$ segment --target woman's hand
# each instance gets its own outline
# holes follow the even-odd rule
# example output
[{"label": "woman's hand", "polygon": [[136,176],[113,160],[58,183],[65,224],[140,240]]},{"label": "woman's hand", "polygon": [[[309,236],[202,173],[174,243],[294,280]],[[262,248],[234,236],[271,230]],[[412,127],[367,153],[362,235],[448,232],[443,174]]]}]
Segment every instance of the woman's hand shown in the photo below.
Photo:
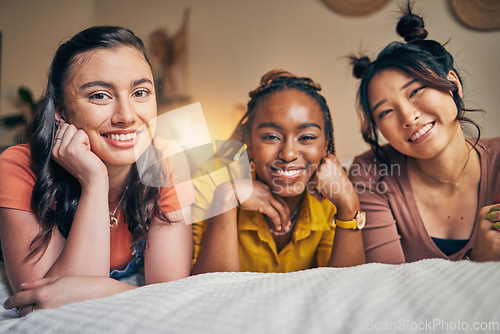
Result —
[{"label": "woman's hand", "polygon": [[282,198],[273,195],[269,186],[258,180],[233,180],[232,182],[228,181],[220,185],[216,188],[211,206],[210,216],[213,217],[228,211],[237,206],[244,210],[253,211],[257,211],[269,217],[277,230],[288,229],[291,223],[289,219],[289,209],[285,202]]},{"label": "woman's hand", "polygon": [[[262,182],[255,179],[252,183],[253,188],[250,196],[244,201],[239,204],[239,207],[244,210],[253,211],[257,211],[269,217],[274,225],[277,231],[284,230],[288,230],[291,224],[289,217],[290,215],[289,209],[284,200],[280,197],[273,195],[270,187]],[[235,184],[238,190],[240,190],[241,185],[236,180]],[[241,182],[250,185],[248,181]]]},{"label": "woman's hand", "polygon": [[91,151],[91,147],[89,139],[84,130],[78,129],[73,125],[67,123],[61,122],[60,127],[56,133],[52,150],[52,156],[55,161],[75,177],[79,181],[82,188],[90,184],[95,180],[101,180],[107,177],[107,171],[106,167],[99,157]]},{"label": "woman's hand", "polygon": [[470,258],[475,261],[500,261],[500,204],[483,207],[478,214],[478,219],[479,227],[475,245],[470,255]]},{"label": "woman's hand", "polygon": [[23,291],[17,293],[10,297],[5,301],[4,306],[7,310],[18,306],[20,315],[24,316],[34,310],[42,309],[55,308],[74,302],[95,298],[102,298],[120,292],[133,289],[135,287],[107,277],[91,276],[67,276],[63,277],[57,277],[45,278],[21,285]]},{"label": "woman's hand", "polygon": [[355,214],[359,209],[359,200],[354,188],[342,166],[336,157],[329,153],[327,156],[323,158],[319,167],[307,186],[309,193],[320,201],[326,198],[337,207],[337,218],[341,220],[350,220],[354,218]]}]

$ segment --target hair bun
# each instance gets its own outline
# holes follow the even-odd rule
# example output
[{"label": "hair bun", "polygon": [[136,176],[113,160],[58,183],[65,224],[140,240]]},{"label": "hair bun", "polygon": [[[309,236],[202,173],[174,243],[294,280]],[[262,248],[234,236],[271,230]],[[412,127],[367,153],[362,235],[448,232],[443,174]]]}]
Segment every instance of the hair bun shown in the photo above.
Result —
[{"label": "hair bun", "polygon": [[268,90],[277,85],[285,84],[285,86],[290,85],[297,84],[306,86],[311,88],[317,91],[321,91],[321,86],[315,82],[311,79],[306,77],[299,77],[287,71],[278,69],[274,69],[267,72],[261,79],[259,87],[249,93],[249,96],[252,98],[256,95]]},{"label": "hair bun", "polygon": [[411,13],[411,9],[408,9],[407,13],[400,19],[397,25],[396,30],[399,35],[404,38],[406,42],[411,42],[417,39],[423,40],[427,37],[428,33],[424,27],[424,23],[423,19],[419,16]]},{"label": "hair bun", "polygon": [[293,74],[287,71],[278,69],[268,71],[266,74],[265,73],[261,79],[260,85],[263,86],[271,84],[274,81],[279,80],[283,78],[293,78],[297,77]]},{"label": "hair bun", "polygon": [[361,57],[357,57],[351,56],[350,59],[351,59],[351,63],[353,67],[352,73],[355,78],[360,79],[363,77],[368,67],[371,63],[370,59],[369,58],[365,56]]}]

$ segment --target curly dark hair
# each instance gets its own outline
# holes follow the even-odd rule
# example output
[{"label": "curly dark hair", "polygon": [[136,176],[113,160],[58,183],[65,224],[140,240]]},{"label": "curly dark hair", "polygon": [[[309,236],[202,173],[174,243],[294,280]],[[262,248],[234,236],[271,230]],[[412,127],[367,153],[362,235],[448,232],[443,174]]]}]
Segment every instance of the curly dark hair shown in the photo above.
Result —
[{"label": "curly dark hair", "polygon": [[355,78],[362,79],[357,93],[358,109],[358,114],[360,118],[362,135],[365,141],[369,144],[377,159],[383,163],[387,163],[387,155],[379,143],[377,128],[368,100],[368,88],[371,81],[374,76],[388,68],[398,68],[415,78],[427,86],[443,92],[451,92],[457,109],[457,120],[472,124],[478,131],[476,143],[480,136],[480,127],[464,113],[470,111],[480,111],[476,109],[466,109],[463,101],[458,92],[458,88],[454,83],[447,79],[447,75],[451,71],[455,72],[461,84],[462,83],[458,72],[454,66],[454,58],[443,45],[436,41],[425,39],[428,33],[424,26],[424,22],[422,18],[412,12],[412,5],[409,1],[403,11],[403,15],[398,22],[396,31],[407,43],[393,42],[389,44],[381,51],[373,62],[366,56],[357,57],[353,55],[349,57],[353,66],[352,72]]},{"label": "curly dark hair", "polygon": [[[64,84],[76,63],[78,55],[91,50],[124,46],[132,47],[140,51],[145,60],[149,63],[143,43],[133,32],[125,28],[114,26],[94,26],[80,32],[66,42],[59,46],[53,58],[48,77],[48,81],[42,101],[39,105],[35,116],[26,131],[37,178],[32,195],[31,206],[43,230],[34,238],[30,245],[31,250],[26,259],[45,251],[52,236],[53,229],[57,228],[64,237],[68,236],[81,194],[81,187],[78,180],[53,160],[51,154],[56,130],[55,113],[56,108],[64,106]],[[140,247],[153,218],[158,217],[165,221],[169,220],[160,208],[160,194],[161,188],[146,186],[147,182],[141,182],[135,162],[129,177],[128,190],[123,201],[123,209],[125,213],[125,220],[132,235],[132,244]],[[141,173],[141,178],[165,178],[166,174],[159,162],[145,165],[153,166]],[[159,155],[155,147],[150,146],[139,159],[158,159]]]},{"label": "curly dark hair", "polygon": [[[327,152],[333,154],[335,153],[334,144],[334,131],[330,111],[325,98],[319,93],[321,86],[310,78],[306,77],[299,77],[287,71],[281,70],[271,70],[261,77],[260,85],[249,93],[250,99],[247,105],[247,110],[237,125],[229,139],[242,142],[248,142],[251,130],[252,123],[255,116],[255,111],[258,104],[272,94],[272,93],[292,89],[296,89],[308,95],[316,101],[322,112],[325,124],[325,137],[328,141]],[[233,148],[234,151],[239,148]]]}]

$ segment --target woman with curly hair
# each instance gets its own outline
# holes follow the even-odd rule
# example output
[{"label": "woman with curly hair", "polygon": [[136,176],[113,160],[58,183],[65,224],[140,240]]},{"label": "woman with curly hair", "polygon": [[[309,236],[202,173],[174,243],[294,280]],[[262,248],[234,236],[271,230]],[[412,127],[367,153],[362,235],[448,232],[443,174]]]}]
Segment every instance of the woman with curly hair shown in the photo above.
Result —
[{"label": "woman with curly hair", "polygon": [[254,181],[236,183],[237,194],[250,193],[249,197],[234,204],[233,190],[234,184],[226,181],[215,188],[212,205],[227,206],[227,210],[207,220],[193,224],[196,261],[193,273],[224,271],[289,272],[321,266],[349,266],[365,263],[361,233],[365,214],[359,210],[359,201],[355,191],[341,165],[334,155],[333,127],[328,106],[325,99],[319,92],[321,87],[309,78],[296,76],[288,72],[275,70],[264,75],[258,88],[251,92],[246,112],[230,139],[238,140],[246,144]]}]

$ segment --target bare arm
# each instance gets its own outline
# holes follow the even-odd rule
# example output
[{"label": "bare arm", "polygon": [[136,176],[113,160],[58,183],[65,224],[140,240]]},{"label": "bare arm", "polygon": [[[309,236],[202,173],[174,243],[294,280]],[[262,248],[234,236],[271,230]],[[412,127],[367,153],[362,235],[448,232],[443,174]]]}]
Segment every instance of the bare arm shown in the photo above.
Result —
[{"label": "bare arm", "polygon": [[237,219],[237,209],[235,208],[217,216],[208,219],[203,245],[200,254],[192,272],[193,274],[197,274],[211,272],[224,272],[239,271],[240,267],[239,263],[238,242],[238,233],[236,221]]},{"label": "bare arm", "polygon": [[20,291],[20,284],[45,277],[71,275],[109,275],[109,228],[107,196],[108,190],[107,170],[103,163],[91,152],[86,134],[72,126],[64,124],[58,133],[57,139],[52,152],[54,159],[77,178],[82,186],[82,193],[68,238],[64,238],[56,228],[51,231],[52,237],[46,248],[30,259],[26,259],[31,250],[30,244],[42,229],[37,218],[33,213],[21,210],[5,208],[0,208],[0,233],[7,272],[11,286],[14,291]]},{"label": "bare arm", "polygon": [[[210,272],[233,271],[239,271],[238,239],[237,220],[237,209],[234,204],[232,209],[217,211],[222,213],[209,218],[206,223],[207,227],[204,237],[203,244],[196,263],[193,268],[192,274],[197,274]],[[231,203],[232,199],[231,193],[227,193],[228,189],[217,188],[214,198],[214,202],[222,203],[220,202]]]},{"label": "bare arm", "polygon": [[137,288],[107,277],[87,276],[66,276],[64,277],[54,277],[41,279],[22,285],[23,291],[17,293],[10,297],[5,301],[4,306],[7,309],[18,307],[20,316],[23,316],[35,310],[53,308],[59,307],[74,302],[95,298],[102,298],[117,293]]},{"label": "bare arm", "polygon": [[[342,167],[340,163],[335,156],[330,154],[323,159],[311,182],[312,186],[307,188],[319,199],[326,198],[337,207],[336,219],[347,221],[352,220],[360,208],[359,199],[353,186]],[[337,228],[335,232],[334,242],[332,248],[332,254],[329,262],[329,266],[339,267],[352,266],[366,263],[361,230],[344,230]]]},{"label": "bare arm", "polygon": [[[26,261],[27,257],[31,250],[30,245],[33,240],[42,229],[35,215],[31,212],[6,208],[0,208],[0,237],[2,241],[2,250],[9,282],[14,292],[21,291],[21,284],[45,277],[68,275],[109,275],[109,254],[106,258],[106,251],[109,251],[109,226],[102,224],[92,230],[91,224],[100,221],[94,217],[99,215],[99,211],[93,208],[93,201],[99,201],[99,192],[94,196],[92,191],[83,195],[67,240],[61,235],[57,228],[53,229],[51,239],[46,248],[42,250]],[[104,225],[106,229],[98,229]],[[101,247],[95,247],[101,243]],[[105,202],[107,207],[107,196]]]},{"label": "bare arm", "polygon": [[166,282],[183,278],[189,276],[191,268],[192,250],[192,229],[191,208],[189,207],[180,210],[168,213],[167,216],[172,223],[168,223],[155,218],[149,230],[147,240],[145,252],[145,272],[146,284]]},{"label": "bare arm", "polygon": [[478,222],[479,226],[474,247],[470,255],[471,260],[482,262],[489,261],[500,261],[500,204],[492,205],[481,208],[478,213]]},{"label": "bare arm", "polygon": [[393,213],[386,193],[382,193],[377,190],[378,177],[372,174],[376,168],[360,159],[355,159],[350,170],[350,178],[358,193],[361,209],[366,212],[366,225],[362,232],[366,258],[367,262],[374,262],[395,264],[406,263],[399,235]]},{"label": "bare arm", "polygon": [[39,223],[33,213],[26,211],[4,208],[0,208],[0,237],[2,241],[2,249],[6,270],[10,285],[14,292],[21,292],[21,284],[45,277],[45,276],[61,254],[65,244],[65,240],[56,228],[52,233],[52,237],[43,256],[37,255],[26,262],[25,259],[30,251],[29,246],[33,239],[41,231]]},{"label": "bare arm", "polygon": [[[207,220],[207,228],[204,237],[203,245],[196,263],[193,269],[193,274],[209,272],[230,271],[240,271],[239,258],[238,239],[237,216],[237,205],[233,191],[233,187],[229,181],[218,186],[214,194],[211,208],[213,212],[220,213]],[[257,211],[268,216],[275,225],[277,230],[288,228],[290,223],[289,218],[289,210],[284,201],[273,196],[268,186],[259,181],[244,181],[235,181],[235,189],[238,189],[238,193],[250,193],[251,195],[243,202],[239,204],[239,208],[244,210]],[[243,189],[246,187],[250,187],[250,189]]]},{"label": "bare arm", "polygon": [[88,275],[109,276],[110,252],[109,245],[110,241],[108,196],[109,190],[107,170],[104,164],[91,150],[89,138],[83,130],[79,130],[74,126],[64,122],[56,134],[56,138],[62,138],[56,141],[52,150],[53,159],[76,178],[81,186],[82,192],[69,234],[63,249],[57,260],[46,275],[47,277],[73,275]]},{"label": "bare arm", "polygon": [[75,275],[108,276],[110,269],[110,239],[109,216],[107,202],[107,187],[96,188],[92,190],[86,189],[80,199],[69,235],[57,260],[46,274],[45,277]]}]

